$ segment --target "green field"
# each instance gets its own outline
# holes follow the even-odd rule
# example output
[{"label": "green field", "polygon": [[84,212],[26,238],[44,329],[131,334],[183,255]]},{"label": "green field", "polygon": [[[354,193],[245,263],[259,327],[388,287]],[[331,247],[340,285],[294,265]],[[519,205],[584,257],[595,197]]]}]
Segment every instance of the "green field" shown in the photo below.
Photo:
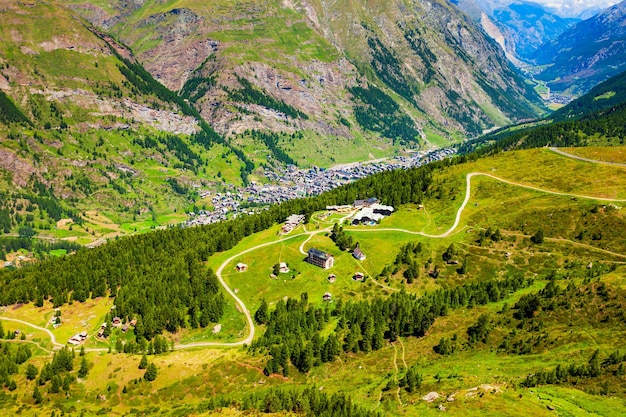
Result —
[{"label": "green field", "polygon": [[[136,368],[140,356],[89,351],[92,368],[85,382],[72,389],[71,399],[82,401],[75,409],[95,413],[99,410],[120,414],[143,408],[176,414],[182,400],[189,407],[199,407],[205,395],[221,395],[241,400],[245,392],[264,392],[271,387],[291,387],[314,383],[330,393],[348,390],[353,400],[386,415],[437,415],[439,404],[455,415],[551,415],[550,406],[561,415],[622,415],[622,376],[579,380],[580,385],[562,384],[525,388],[519,385],[528,374],[560,365],[585,362],[596,348],[605,356],[620,346],[626,329],[622,322],[604,314],[623,305],[626,282],[626,246],[622,237],[623,210],[602,208],[606,203],[584,198],[551,194],[501,182],[507,180],[550,191],[602,197],[624,195],[623,168],[568,159],[544,149],[509,153],[457,166],[435,175],[433,186],[437,191],[423,201],[423,206],[404,205],[377,226],[345,226],[346,233],[356,241],[368,258],[361,262],[337,248],[328,235],[331,226],[346,216],[319,211],[313,215],[311,224],[280,236],[279,225],[246,238],[230,250],[213,255],[207,265],[215,270],[224,265],[222,277],[253,314],[264,299],[272,309],[284,297],[298,298],[306,291],[310,303],[324,309],[340,302],[365,301],[403,291],[422,296],[439,289],[492,280],[514,272],[535,278],[534,284],[497,302],[454,310],[438,318],[424,337],[403,337],[369,353],[342,353],[337,361],[316,366],[306,375],[292,369],[287,377],[263,374],[265,355],[251,355],[241,348],[197,347],[149,357],[160,369],[156,382],[135,381],[144,374]],[[61,307],[62,325],[53,331],[61,343],[84,328],[93,335],[113,304],[109,298]],[[208,341],[232,343],[245,337],[249,330],[239,308],[229,298],[219,333],[187,330],[168,336],[177,345]],[[583,290],[559,296],[573,308],[541,309],[535,318],[522,323],[513,317],[515,302],[544,288],[550,274],[555,274],[557,285],[564,290],[568,284]],[[420,276],[410,285],[402,276],[403,267],[395,274],[379,275],[395,258],[403,244],[420,242],[422,250],[416,256]],[[34,408],[29,397],[33,382],[17,377],[21,400],[4,402],[13,411],[23,403],[22,412],[68,410],[68,402],[55,394],[45,394],[45,406]],[[18,319],[51,329],[52,306],[46,302],[41,309],[30,305],[5,309],[1,316]],[[471,195],[458,227],[447,237],[428,237],[423,234],[442,234],[450,228],[465,193],[465,174],[482,171],[498,177],[474,176],[471,181]],[[466,331],[484,313],[492,319],[489,342],[467,346]],[[302,251],[315,247],[335,255],[335,266],[327,271],[306,263]],[[4,330],[26,330],[27,342],[52,349],[46,333],[3,320]],[[419,389],[411,394],[397,385],[410,366],[418,366],[423,379]],[[443,337],[458,341],[459,351],[446,356],[433,351]],[[453,243],[458,264],[442,261],[442,254]],[[134,334],[114,331],[108,343],[113,347],[118,339],[130,341]],[[613,267],[591,279],[586,264]],[[291,271],[272,277],[272,265],[285,261]],[[488,228],[500,230],[501,240],[480,238]],[[533,243],[530,238],[540,227],[546,235],[542,244]],[[91,222],[105,225],[109,220],[100,213],[90,213]],[[608,286],[608,301],[595,294],[600,282]],[[107,349],[107,344],[90,338],[85,347]],[[48,353],[36,350],[33,362],[40,367]],[[351,276],[359,270],[368,276],[364,283],[354,281]],[[430,392],[437,392],[440,398],[428,403],[420,399]],[[234,266],[241,261],[249,266],[246,272],[236,272]],[[105,391],[110,393],[103,402],[90,399]],[[236,409],[223,408],[220,415],[239,415]],[[332,293],[333,302],[322,302],[324,292]],[[515,346],[524,346],[530,352],[514,354]],[[337,320],[332,320],[322,333],[329,334]],[[265,326],[256,326],[257,341],[265,330]],[[458,273],[459,264],[468,262],[466,272]],[[330,272],[338,277],[334,284],[327,281]],[[599,227],[603,231],[601,239],[592,238]],[[587,155],[601,154],[602,150],[589,149]],[[439,276],[430,276],[435,268]]]}]

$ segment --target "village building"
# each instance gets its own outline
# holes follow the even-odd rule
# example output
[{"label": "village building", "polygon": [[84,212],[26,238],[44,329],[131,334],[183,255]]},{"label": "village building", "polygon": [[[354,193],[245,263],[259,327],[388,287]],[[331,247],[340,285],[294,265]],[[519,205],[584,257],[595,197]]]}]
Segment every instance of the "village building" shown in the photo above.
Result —
[{"label": "village building", "polygon": [[362,251],[358,245],[354,250],[352,254],[354,258],[360,261],[362,261],[366,259],[366,256]]},{"label": "village building", "polygon": [[329,283],[333,284],[336,280],[336,275],[334,274],[330,274],[327,279],[328,279]]},{"label": "village building", "polygon": [[129,324],[124,324],[121,329],[122,331],[122,332],[126,333],[129,329]]},{"label": "village building", "polygon": [[332,300],[332,296],[330,292],[325,292],[323,296],[323,301],[324,301],[328,302]]},{"label": "village building", "polygon": [[290,271],[288,266],[287,263],[284,262],[280,262],[279,265],[279,272],[282,273],[287,273]]},{"label": "village building", "polygon": [[130,321],[130,325],[134,327],[135,327],[137,323],[137,319],[135,318],[134,318]]},{"label": "village building", "polygon": [[326,206],[326,210],[328,211],[343,212],[348,212],[353,209],[351,205],[333,205],[331,206]]},{"label": "village building", "polygon": [[310,248],[308,251],[308,255],[305,261],[322,268],[327,269],[334,265],[334,257],[331,255],[315,248]]},{"label": "village building", "polygon": [[300,214],[293,214],[286,218],[285,224],[281,227],[281,233],[286,234],[290,232],[304,222],[305,218],[305,216]]},{"label": "village building", "polygon": [[119,317],[114,317],[112,320],[112,325],[115,327],[120,327],[122,325],[121,320]]},{"label": "village building", "polygon": [[394,210],[393,206],[387,206],[376,203],[372,204],[373,205],[363,207],[359,212],[352,217],[352,225],[365,224],[372,224],[376,223],[380,221],[387,216],[391,215]]},{"label": "village building", "polygon": [[243,263],[238,263],[235,268],[237,272],[246,272],[248,268],[247,264]]},{"label": "village building", "polygon": [[364,280],[365,276],[362,272],[356,272],[353,277],[353,280],[360,282]]}]

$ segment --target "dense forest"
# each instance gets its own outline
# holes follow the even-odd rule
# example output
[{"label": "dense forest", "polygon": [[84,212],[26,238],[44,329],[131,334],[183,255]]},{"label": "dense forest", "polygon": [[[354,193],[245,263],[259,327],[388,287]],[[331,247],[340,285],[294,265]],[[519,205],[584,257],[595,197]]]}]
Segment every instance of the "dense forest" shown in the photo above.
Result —
[{"label": "dense forest", "polygon": [[[251,350],[268,353],[270,358],[264,370],[266,374],[280,372],[287,376],[289,361],[299,372],[306,373],[314,366],[334,361],[341,352],[368,352],[382,348],[385,340],[393,342],[400,337],[423,337],[437,317],[447,315],[449,310],[486,304],[504,299],[514,292],[531,285],[532,281],[518,274],[512,274],[504,279],[463,285],[454,288],[437,290],[421,297],[401,291],[386,298],[343,303],[338,302],[323,309],[308,304],[308,296],[304,293],[299,300],[289,299],[279,301],[271,314],[257,312],[257,320],[267,325],[265,333],[251,345]],[[322,334],[332,318],[338,323],[326,339]],[[262,303],[260,310],[267,309]]]},{"label": "dense forest", "polygon": [[237,79],[242,88],[237,90],[227,90],[230,99],[238,102],[255,104],[275,110],[293,118],[308,119],[309,116],[284,102],[274,98],[262,91],[254,87],[247,79],[237,76]]},{"label": "dense forest", "polygon": [[443,161],[413,170],[384,172],[338,188],[323,195],[285,202],[260,213],[225,222],[200,227],[188,228],[177,227],[111,241],[105,245],[92,249],[82,249],[73,255],[50,260],[14,271],[0,270],[0,304],[4,305],[50,298],[56,307],[73,300],[78,301],[104,296],[114,297],[120,318],[139,320],[136,332],[138,336],[150,339],[164,330],[175,331],[181,327],[204,326],[221,318],[224,301],[213,273],[202,265],[213,253],[230,249],[244,237],[266,229],[294,213],[310,214],[328,205],[349,203],[357,199],[375,195],[385,204],[396,206],[411,202],[420,202],[428,190],[433,171],[449,165],[453,161]]},{"label": "dense forest", "polygon": [[384,137],[389,138],[402,144],[409,144],[417,141],[420,136],[413,121],[399,106],[395,101],[380,89],[372,85],[368,85],[367,88],[357,86],[348,88],[354,98],[355,105],[354,110],[356,121],[364,128],[371,131],[380,133]]}]

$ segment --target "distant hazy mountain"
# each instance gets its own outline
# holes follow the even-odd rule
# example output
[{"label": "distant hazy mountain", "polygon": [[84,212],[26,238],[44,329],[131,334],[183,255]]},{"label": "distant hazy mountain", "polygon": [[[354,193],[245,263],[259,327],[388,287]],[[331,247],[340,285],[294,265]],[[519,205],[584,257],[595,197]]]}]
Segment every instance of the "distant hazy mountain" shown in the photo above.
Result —
[{"label": "distant hazy mountain", "polygon": [[496,2],[488,0],[457,0],[457,6],[481,24],[486,33],[498,42],[505,51],[510,60],[517,64],[517,60],[527,61],[542,44],[557,37],[579,20],[571,18],[562,18],[546,10],[536,3],[516,2]]},{"label": "distant hazy mountain", "polygon": [[548,82],[553,91],[562,92],[578,95],[587,91],[597,84],[626,69],[626,0],[617,5],[613,6],[590,19],[580,22],[557,38],[544,44],[533,57],[537,65],[549,65],[542,72],[538,74],[537,78]]},{"label": "distant hazy mountain", "polygon": [[605,9],[618,3],[620,0],[536,0],[536,2],[541,4],[548,10],[561,17],[568,18],[588,19]]}]

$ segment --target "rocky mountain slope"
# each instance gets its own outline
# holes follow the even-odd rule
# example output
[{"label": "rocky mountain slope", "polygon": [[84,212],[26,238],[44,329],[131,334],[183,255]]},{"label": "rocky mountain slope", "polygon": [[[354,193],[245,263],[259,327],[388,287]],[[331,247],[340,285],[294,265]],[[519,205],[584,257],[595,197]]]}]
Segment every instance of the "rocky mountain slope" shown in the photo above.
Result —
[{"label": "rocky mountain slope", "polygon": [[[507,64],[502,55],[471,22],[445,1],[375,2],[366,5],[345,1],[328,3],[318,0],[300,1],[181,3],[174,0],[156,5],[152,2],[139,3],[113,2],[110,9],[84,4],[71,4],[72,9],[129,45],[149,71],[169,88],[186,93],[205,118],[222,134],[241,133],[248,129],[268,129],[291,133],[295,130],[309,131],[313,135],[354,138],[352,125],[360,125],[365,131],[388,132],[383,120],[368,120],[376,113],[395,113],[406,122],[395,139],[409,143],[416,132],[424,139],[431,135],[450,137],[451,132],[475,134],[490,127],[535,114],[537,101]],[[243,79],[249,81],[252,88],[303,113],[309,117],[292,117],[245,94],[239,97],[235,91],[248,88]],[[373,111],[368,85],[375,85],[401,105],[400,109],[380,109]],[[352,87],[364,87],[366,92],[355,92]],[[355,108],[364,110],[359,118]]]},{"label": "rocky mountain slope", "polygon": [[[449,143],[516,120],[535,117],[541,110],[538,98],[510,66],[501,52],[468,18],[446,2],[372,2],[364,5],[342,0],[329,4],[322,1],[158,2],[22,2],[3,0],[1,4],[0,69],[0,126],[3,205],[12,230],[23,224],[42,229],[51,228],[64,216],[79,221],[85,208],[103,209],[123,220],[145,220],[155,227],[158,216],[191,207],[198,199],[198,189],[224,190],[230,185],[250,181],[267,182],[264,171],[280,165],[321,166],[372,159]],[[44,208],[32,215],[23,209],[39,197],[56,201],[53,217]]]},{"label": "rocky mountain slope", "polygon": [[546,43],[534,54],[533,58],[537,64],[547,66],[537,75],[538,79],[549,81],[549,85],[553,91],[572,93],[576,95],[587,91],[597,84],[626,69],[626,2],[621,2],[594,17],[579,23],[555,39]]},{"label": "rocky mountain slope", "polygon": [[486,0],[458,0],[453,2],[480,24],[487,33],[500,44],[512,61],[518,60],[528,61],[534,52],[543,44],[557,37],[574,24],[581,20],[572,18],[563,18],[546,10],[543,6],[536,3],[518,2],[513,3],[507,2],[494,3]]}]

